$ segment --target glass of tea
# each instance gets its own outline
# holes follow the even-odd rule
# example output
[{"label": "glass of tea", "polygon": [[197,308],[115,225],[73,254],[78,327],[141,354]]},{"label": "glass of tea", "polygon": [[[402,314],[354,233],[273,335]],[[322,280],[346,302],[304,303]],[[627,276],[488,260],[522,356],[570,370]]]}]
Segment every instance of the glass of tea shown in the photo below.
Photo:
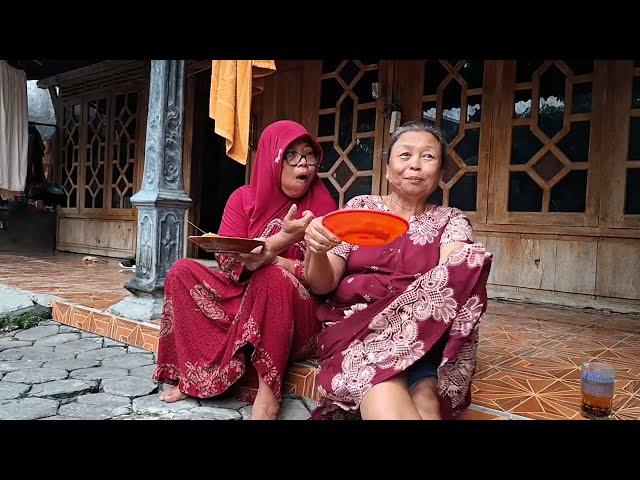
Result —
[{"label": "glass of tea", "polygon": [[615,380],[615,368],[609,364],[601,362],[585,362],[582,364],[581,381],[582,405],[582,413],[589,418],[605,418],[611,416],[614,392]]}]

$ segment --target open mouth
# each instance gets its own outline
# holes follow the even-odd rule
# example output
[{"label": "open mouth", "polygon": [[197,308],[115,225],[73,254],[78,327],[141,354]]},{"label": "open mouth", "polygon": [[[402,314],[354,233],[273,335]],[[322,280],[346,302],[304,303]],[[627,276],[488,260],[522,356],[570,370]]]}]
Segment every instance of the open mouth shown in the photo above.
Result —
[{"label": "open mouth", "polygon": [[295,177],[296,180],[305,181],[307,181],[309,177],[309,174],[300,174]]}]

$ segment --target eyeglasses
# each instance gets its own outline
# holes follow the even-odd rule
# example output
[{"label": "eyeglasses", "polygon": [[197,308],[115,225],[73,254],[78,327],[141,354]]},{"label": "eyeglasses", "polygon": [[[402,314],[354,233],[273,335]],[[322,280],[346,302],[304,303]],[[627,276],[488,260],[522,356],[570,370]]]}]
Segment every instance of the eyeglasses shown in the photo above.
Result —
[{"label": "eyeglasses", "polygon": [[312,167],[317,165],[318,163],[315,152],[310,152],[303,154],[293,150],[286,151],[284,156],[286,163],[294,167],[298,165],[303,158],[306,160],[308,166]]}]

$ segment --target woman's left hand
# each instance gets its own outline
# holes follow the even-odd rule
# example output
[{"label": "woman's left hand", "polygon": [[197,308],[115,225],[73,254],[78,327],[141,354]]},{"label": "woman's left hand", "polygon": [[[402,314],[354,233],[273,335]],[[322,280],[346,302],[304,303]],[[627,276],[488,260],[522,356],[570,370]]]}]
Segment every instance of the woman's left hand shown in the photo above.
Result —
[{"label": "woman's left hand", "polygon": [[245,265],[248,271],[254,271],[264,266],[270,265],[275,263],[277,259],[277,256],[275,252],[271,247],[269,239],[261,238],[256,238],[256,240],[260,240],[265,242],[265,245],[257,247],[250,253],[246,254],[242,253],[238,255]]},{"label": "woman's left hand", "polygon": [[315,254],[323,254],[342,243],[341,239],[335,235],[332,231],[325,227],[322,221],[323,217],[317,217],[311,221],[305,232],[305,241],[307,246],[307,250]]}]

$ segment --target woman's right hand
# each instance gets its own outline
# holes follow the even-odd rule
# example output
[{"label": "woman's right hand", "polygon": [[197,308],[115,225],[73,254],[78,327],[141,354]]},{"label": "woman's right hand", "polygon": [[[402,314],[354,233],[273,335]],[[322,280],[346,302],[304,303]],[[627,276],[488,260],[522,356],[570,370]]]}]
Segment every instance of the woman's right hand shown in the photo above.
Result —
[{"label": "woman's right hand", "polygon": [[320,254],[325,253],[342,243],[339,237],[338,237],[323,225],[321,216],[312,220],[306,229],[304,238],[308,249],[313,253]]},{"label": "woman's right hand", "polygon": [[314,217],[313,213],[308,210],[304,211],[302,216],[298,219],[295,219],[295,215],[297,211],[297,205],[293,204],[284,218],[283,221],[282,231],[291,239],[290,243],[293,244],[303,239],[305,234],[306,229]]}]

